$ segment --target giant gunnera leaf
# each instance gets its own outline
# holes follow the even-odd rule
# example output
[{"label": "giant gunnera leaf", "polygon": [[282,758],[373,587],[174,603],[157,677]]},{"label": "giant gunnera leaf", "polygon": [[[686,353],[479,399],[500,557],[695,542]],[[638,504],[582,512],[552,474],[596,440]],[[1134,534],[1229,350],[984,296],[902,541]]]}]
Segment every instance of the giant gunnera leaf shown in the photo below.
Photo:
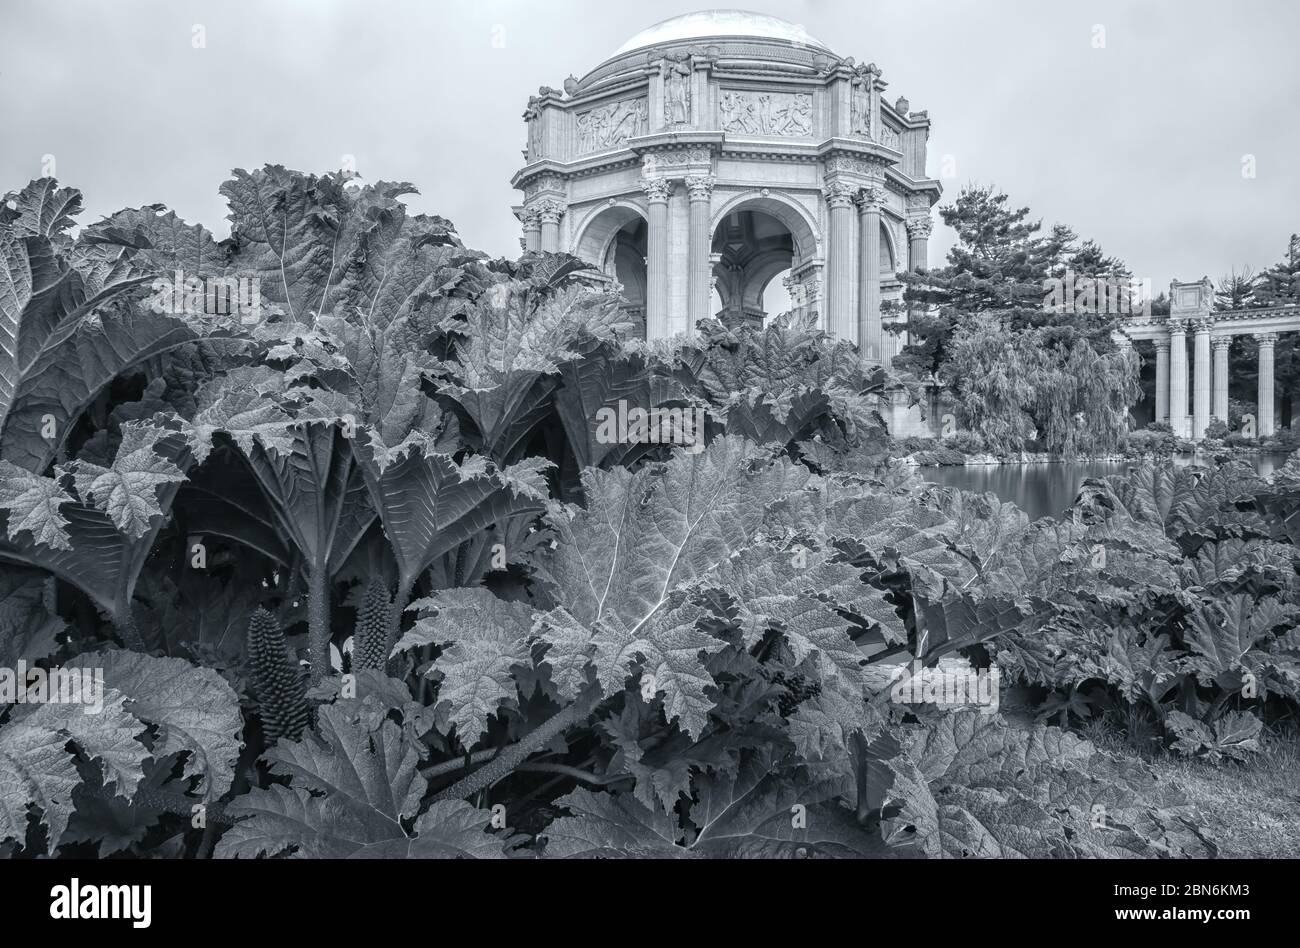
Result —
[{"label": "giant gunnera leaf", "polygon": [[[420,774],[421,746],[397,722],[385,720],[376,728],[368,727],[363,716],[347,701],[321,707],[317,733],[308,733],[301,742],[282,741],[265,754],[272,773],[289,781],[254,790],[232,801],[226,813],[240,820],[225,833],[215,849],[219,858],[287,855],[311,858],[494,858],[503,856],[513,837],[488,832],[490,814],[461,801],[445,801],[417,814],[427,783]],[[409,833],[403,824],[414,821]]]},{"label": "giant gunnera leaf", "polygon": [[945,715],[929,726],[914,728],[905,739],[903,752],[887,764],[894,775],[889,804],[901,809],[882,824],[886,842],[934,858],[1001,857],[1005,858],[1209,856],[1216,851],[1200,830],[1201,820],[1194,807],[1173,787],[1160,783],[1145,763],[1111,757],[1076,735],[1050,727],[1017,728],[996,716],[970,712]]},{"label": "giant gunnera leaf", "polygon": [[106,688],[119,692],[126,698],[126,710],[156,730],[150,746],[155,759],[177,752],[186,753],[183,775],[198,778],[196,790],[204,799],[216,799],[230,789],[242,744],[243,723],[237,694],[217,672],[177,658],[163,658],[127,651],[84,653],[68,663],[68,667],[102,669]]},{"label": "giant gunnera leaf", "polygon": [[0,728],[0,843],[11,839],[25,841],[29,808],[36,807],[48,831],[48,847],[52,852],[59,844],[73,811],[73,791],[83,782],[77,768],[77,758],[70,745],[100,767],[104,785],[114,784],[114,794],[129,798],[142,778],[144,761],[152,755],[140,738],[146,726],[124,708],[125,696],[105,686],[102,707],[97,713],[80,703],[55,703],[18,705],[11,720]]},{"label": "giant gunnera leaf", "polygon": [[724,579],[718,570],[753,539],[771,504],[807,483],[808,473],[784,460],[772,461],[751,443],[728,436],[697,455],[680,451],[662,467],[606,471],[588,469],[582,474],[588,509],[556,518],[557,550],[548,570],[559,603],[540,624],[540,638],[548,645],[545,657],[561,695],[575,697],[590,666],[607,694],[621,690],[634,668],[640,668],[664,697],[665,713],[693,737],[702,733],[712,701],[706,692],[714,683],[700,656],[724,648],[726,643],[698,626],[707,613],[693,594]]},{"label": "giant gunnera leaf", "polygon": [[425,675],[441,679],[435,709],[440,726],[454,725],[458,736],[467,747],[475,743],[487,732],[488,720],[504,704],[515,704],[517,690],[512,670],[520,666],[531,668],[530,643],[533,610],[527,604],[502,600],[488,590],[481,588],[447,590],[411,605],[426,614],[397,644],[397,651],[437,644],[445,647]]}]

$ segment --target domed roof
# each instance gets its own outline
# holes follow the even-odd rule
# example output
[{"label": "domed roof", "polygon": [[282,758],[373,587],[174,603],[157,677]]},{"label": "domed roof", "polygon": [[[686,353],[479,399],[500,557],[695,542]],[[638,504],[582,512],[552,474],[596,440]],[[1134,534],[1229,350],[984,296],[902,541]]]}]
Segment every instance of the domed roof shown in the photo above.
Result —
[{"label": "domed roof", "polygon": [[634,35],[615,52],[614,56],[657,45],[688,40],[730,37],[758,38],[783,41],[799,46],[814,47],[830,53],[829,47],[808,33],[803,27],[776,17],[741,10],[724,9],[693,12],[667,19]]}]

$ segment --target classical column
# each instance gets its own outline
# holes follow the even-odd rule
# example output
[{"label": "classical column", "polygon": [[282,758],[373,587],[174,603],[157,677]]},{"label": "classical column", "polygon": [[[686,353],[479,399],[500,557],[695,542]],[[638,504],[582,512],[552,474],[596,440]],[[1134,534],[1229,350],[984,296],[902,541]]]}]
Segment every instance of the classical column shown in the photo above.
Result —
[{"label": "classical column", "polygon": [[790,273],[783,278],[782,282],[790,301],[790,311],[794,316],[802,318],[805,313],[804,287],[797,277]]},{"label": "classical column", "polygon": [[856,342],[854,319],[849,307],[853,265],[851,242],[852,211],[851,207],[852,187],[835,181],[824,188],[829,217],[828,252],[825,294],[826,300],[825,327],[834,336]]},{"label": "classical column", "polygon": [[540,215],[537,207],[532,206],[524,208],[522,215],[525,251],[539,251],[541,244],[540,230],[541,226]]},{"label": "classical column", "polygon": [[1202,319],[1194,322],[1193,428],[1191,437],[1196,440],[1204,438],[1206,428],[1209,424],[1211,403],[1210,352],[1210,334],[1212,320]]},{"label": "classical column", "polygon": [[1170,345],[1169,398],[1169,423],[1175,435],[1184,438],[1188,437],[1187,411],[1188,407],[1187,378],[1186,329],[1184,321],[1172,319],[1169,321]]},{"label": "classical column", "polygon": [[559,223],[565,208],[557,201],[546,201],[539,205],[540,227],[540,249],[544,252],[554,253],[559,251],[560,247],[559,230]]},{"label": "classical column", "polygon": [[915,271],[928,268],[928,239],[932,232],[933,223],[928,214],[924,217],[914,217],[907,220],[906,225],[909,241],[909,247],[908,266],[911,271]]},{"label": "classical column", "polygon": [[642,186],[647,196],[648,212],[646,338],[650,340],[667,337],[669,322],[667,309],[668,299],[669,233],[668,200],[672,190],[672,183],[662,178],[642,178]]},{"label": "classical column", "polygon": [[1259,333],[1255,335],[1258,344],[1258,384],[1257,431],[1259,438],[1268,437],[1274,434],[1274,346],[1278,337],[1276,333]]},{"label": "classical column", "polygon": [[862,188],[855,196],[859,209],[859,249],[857,335],[860,359],[878,362],[882,359],[882,334],[879,261],[880,257],[880,208],[884,193],[879,187],[870,186]]},{"label": "classical column", "polygon": [[1169,361],[1170,343],[1167,338],[1155,340],[1156,359],[1155,400],[1155,422],[1167,422],[1169,417]]},{"label": "classical column", "polygon": [[1229,350],[1232,340],[1231,335],[1220,335],[1213,338],[1211,342],[1213,349],[1213,403],[1212,414],[1214,418],[1226,423],[1228,419]]},{"label": "classical column", "polygon": [[688,282],[688,331],[694,331],[698,321],[709,318],[711,289],[710,238],[710,205],[714,179],[709,175],[696,175],[686,177],[685,182],[689,195],[689,226],[688,237],[689,259]]}]

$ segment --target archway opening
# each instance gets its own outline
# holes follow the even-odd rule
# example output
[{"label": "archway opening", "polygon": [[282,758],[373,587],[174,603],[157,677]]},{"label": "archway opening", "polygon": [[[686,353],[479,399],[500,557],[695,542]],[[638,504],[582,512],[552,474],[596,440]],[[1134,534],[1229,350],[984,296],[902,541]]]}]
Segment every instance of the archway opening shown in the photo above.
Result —
[{"label": "archway opening", "polygon": [[646,258],[648,234],[646,221],[638,216],[626,222],[614,235],[606,252],[606,258],[602,266],[603,272],[614,280],[616,289],[625,299],[624,310],[639,328],[640,334],[644,339],[647,290]]},{"label": "archway opening", "polygon": [[610,288],[620,293],[625,299],[624,309],[644,338],[647,291],[646,257],[648,232],[646,221],[638,209],[625,205],[611,204],[590,216],[582,227],[574,248],[575,254],[600,269],[609,282]]},{"label": "archway opening", "polygon": [[782,314],[790,312],[794,307],[787,282],[792,274],[788,267],[771,278],[763,291],[762,298],[762,307],[766,315],[764,320],[769,322],[774,318]]},{"label": "archway opening", "polygon": [[712,242],[713,266],[718,302],[717,318],[730,325],[748,324],[761,325],[770,317],[791,309],[792,301],[783,280],[795,263],[796,249],[795,238],[788,226],[774,215],[748,206],[735,210],[723,217],[715,228]]}]

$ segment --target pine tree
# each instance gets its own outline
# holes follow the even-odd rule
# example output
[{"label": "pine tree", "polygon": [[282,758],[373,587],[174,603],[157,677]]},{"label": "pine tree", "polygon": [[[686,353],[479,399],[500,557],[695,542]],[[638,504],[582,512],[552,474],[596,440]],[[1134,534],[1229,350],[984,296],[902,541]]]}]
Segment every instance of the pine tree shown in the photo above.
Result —
[{"label": "pine tree", "polygon": [[259,702],[260,714],[268,741],[283,738],[299,740],[310,719],[310,710],[306,698],[302,672],[291,654],[282,629],[272,614],[260,608],[251,617],[248,630],[248,652],[253,690]]},{"label": "pine tree", "polygon": [[1260,304],[1268,306],[1295,304],[1300,303],[1300,235],[1293,234],[1290,238],[1285,258],[1276,265],[1262,272],[1257,279],[1255,294]]},{"label": "pine tree", "polygon": [[1215,307],[1219,310],[1241,309],[1256,305],[1256,285],[1257,279],[1253,274],[1251,268],[1247,266],[1240,271],[1235,269],[1221,277],[1215,291]]}]

